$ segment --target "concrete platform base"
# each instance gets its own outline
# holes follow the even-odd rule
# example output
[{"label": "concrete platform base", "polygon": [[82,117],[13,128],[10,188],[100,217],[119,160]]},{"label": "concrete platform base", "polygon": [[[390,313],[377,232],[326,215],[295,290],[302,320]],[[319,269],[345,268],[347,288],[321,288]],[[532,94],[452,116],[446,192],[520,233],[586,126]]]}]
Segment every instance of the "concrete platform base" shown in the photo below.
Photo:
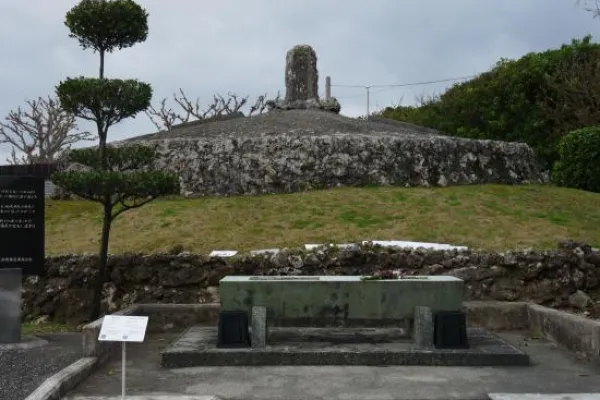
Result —
[{"label": "concrete platform base", "polygon": [[406,365],[451,366],[525,366],[530,364],[529,355],[493,334],[481,328],[468,329],[470,348],[453,350],[421,349],[411,342],[400,338],[401,330],[390,328],[270,328],[267,348],[217,349],[217,328],[194,326],[186,331],[161,353],[161,366],[167,368],[180,368],[200,366],[251,366],[296,365],[335,365],[358,366]]}]

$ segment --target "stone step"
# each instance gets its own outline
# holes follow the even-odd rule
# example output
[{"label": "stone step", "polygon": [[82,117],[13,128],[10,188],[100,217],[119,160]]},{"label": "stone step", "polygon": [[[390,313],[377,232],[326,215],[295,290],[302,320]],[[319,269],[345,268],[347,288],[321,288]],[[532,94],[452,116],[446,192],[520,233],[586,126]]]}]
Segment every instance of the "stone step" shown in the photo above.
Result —
[{"label": "stone step", "polygon": [[572,393],[552,394],[530,393],[489,393],[488,395],[491,400],[600,400],[600,393]]},{"label": "stone step", "polygon": [[[221,398],[214,396],[192,396],[175,394],[171,395],[155,395],[149,394],[147,395],[126,395],[125,399],[128,400],[222,400]],[[64,400],[122,400],[121,394],[118,396],[86,396],[68,397],[62,399]]]},{"label": "stone step", "polygon": [[405,337],[406,332],[397,328],[327,328],[277,327],[269,328],[269,335],[266,348],[217,348],[217,327],[193,326],[186,331],[161,353],[161,365],[165,368],[181,368],[203,366],[269,366],[318,365],[401,365],[458,366],[525,366],[530,365],[529,355],[508,343],[492,333],[479,328],[468,328],[467,336],[471,347],[467,349],[421,349]]}]

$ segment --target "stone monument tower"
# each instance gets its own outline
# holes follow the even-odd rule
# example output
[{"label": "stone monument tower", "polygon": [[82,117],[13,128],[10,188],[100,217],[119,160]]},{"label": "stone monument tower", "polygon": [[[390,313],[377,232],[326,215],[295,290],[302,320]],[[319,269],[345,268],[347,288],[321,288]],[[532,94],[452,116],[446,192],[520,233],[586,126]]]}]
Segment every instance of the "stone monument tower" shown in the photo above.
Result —
[{"label": "stone monument tower", "polygon": [[340,112],[341,107],[338,101],[334,97],[320,101],[318,90],[318,79],[317,58],[316,53],[312,47],[308,45],[298,45],[288,51],[286,57],[285,77],[286,93],[284,100],[274,101],[269,102],[270,109],[288,110],[293,109],[308,109],[328,111],[338,113]]},{"label": "stone monument tower", "polygon": [[319,97],[318,90],[318,80],[317,59],[316,52],[309,45],[299,45],[288,51],[286,57],[286,66],[285,75],[286,93],[285,100],[291,102],[299,100],[303,101],[312,100],[318,101]]}]

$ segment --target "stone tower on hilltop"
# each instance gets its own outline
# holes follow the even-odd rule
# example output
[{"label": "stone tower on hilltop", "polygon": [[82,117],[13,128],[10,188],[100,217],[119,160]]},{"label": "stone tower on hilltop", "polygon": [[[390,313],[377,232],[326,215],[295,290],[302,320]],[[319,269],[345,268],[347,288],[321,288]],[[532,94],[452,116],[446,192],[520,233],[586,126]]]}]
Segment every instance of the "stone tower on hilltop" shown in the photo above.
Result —
[{"label": "stone tower on hilltop", "polygon": [[309,45],[299,45],[288,51],[286,57],[285,81],[286,87],[286,101],[293,101],[300,100],[304,101],[311,100],[319,101],[318,86],[318,80],[317,59],[316,52]]},{"label": "stone tower on hilltop", "polygon": [[286,93],[284,100],[274,101],[268,102],[271,109],[287,110],[294,109],[307,109],[328,111],[338,113],[340,112],[341,107],[337,99],[333,98],[325,100],[320,100],[318,92],[318,79],[317,58],[316,53],[312,47],[308,45],[298,45],[288,51],[286,57],[285,77]]}]

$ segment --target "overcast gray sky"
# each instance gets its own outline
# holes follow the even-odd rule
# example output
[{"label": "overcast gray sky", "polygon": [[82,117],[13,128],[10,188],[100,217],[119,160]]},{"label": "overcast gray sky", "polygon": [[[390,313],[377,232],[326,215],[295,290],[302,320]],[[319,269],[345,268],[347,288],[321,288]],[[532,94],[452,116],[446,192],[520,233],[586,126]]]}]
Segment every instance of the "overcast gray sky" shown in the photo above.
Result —
[{"label": "overcast gray sky", "polygon": [[[397,84],[437,80],[475,74],[487,70],[502,57],[516,58],[526,53],[559,46],[589,33],[596,39],[600,34],[600,20],[595,20],[572,0],[229,0],[209,1],[185,0],[147,0],[138,2],[149,12],[149,35],[146,42],[106,56],[107,77],[137,78],[152,84],[154,89],[154,104],[181,88],[190,96],[208,105],[214,93],[248,95],[252,98],[267,92],[274,96],[279,89],[284,93],[285,52],[296,44],[309,44],[317,51],[321,93],[326,75],[330,75],[334,85],[368,85]],[[77,0],[0,0],[0,27],[2,55],[0,59],[0,113],[2,117],[29,99],[54,93],[55,85],[67,76],[97,76],[98,55],[89,50],[82,50],[75,39],[70,39],[64,21],[65,14]],[[374,109],[400,103],[413,103],[415,95],[442,91],[449,83],[394,88],[372,89],[371,104]],[[342,114],[356,116],[365,114],[366,98],[365,89],[334,87],[332,91],[342,104]],[[136,118],[114,127],[109,133],[109,141],[155,131],[154,127],[143,113]],[[0,164],[4,164],[10,148],[0,146]]]}]

